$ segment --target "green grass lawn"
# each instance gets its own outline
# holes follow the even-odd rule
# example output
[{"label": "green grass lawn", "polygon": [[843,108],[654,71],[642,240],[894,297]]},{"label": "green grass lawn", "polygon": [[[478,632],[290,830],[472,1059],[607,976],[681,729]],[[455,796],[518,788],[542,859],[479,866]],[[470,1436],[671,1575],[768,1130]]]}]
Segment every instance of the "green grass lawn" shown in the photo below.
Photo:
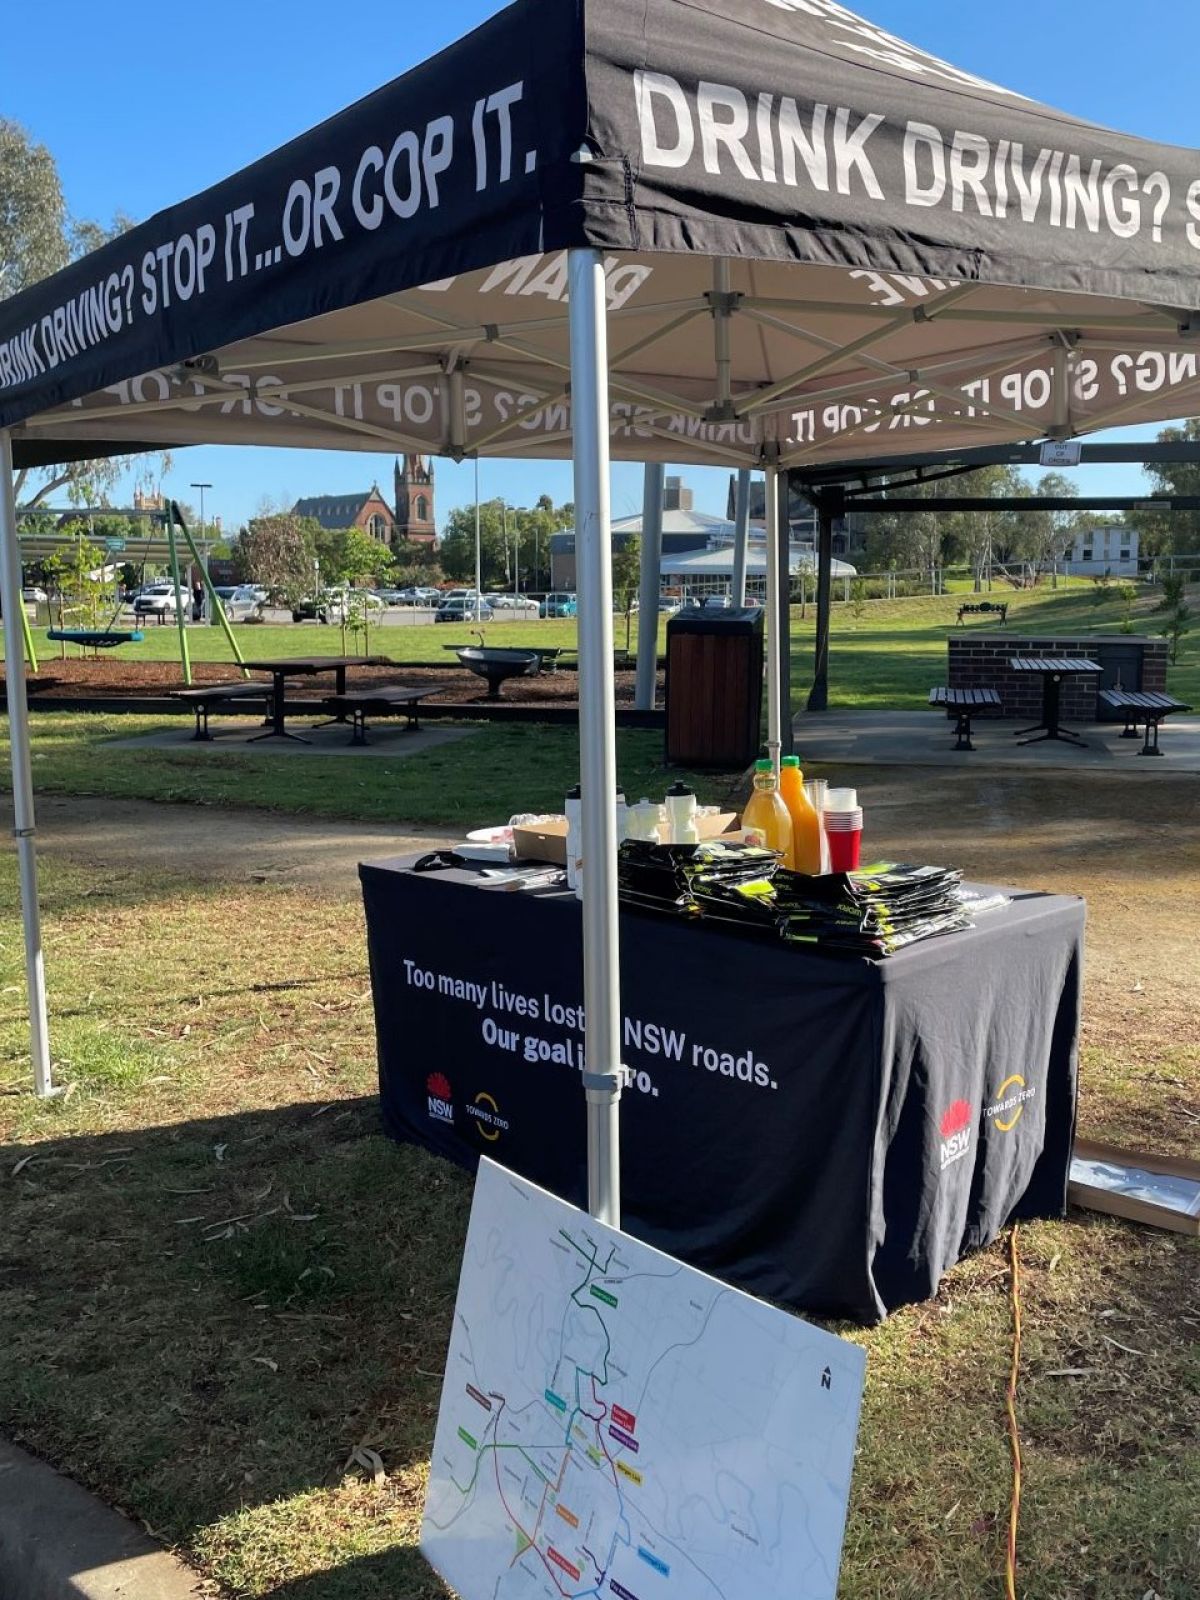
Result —
[{"label": "green grass lawn", "polygon": [[[242,754],[193,744],[187,719],[41,711],[32,719],[34,783],[39,792],[248,807],[362,821],[396,821],[450,829],[503,820],[520,811],[561,811],[564,795],[578,780],[578,740],[574,728],[532,724],[476,725],[469,736],[395,762],[376,757]],[[725,798],[734,777],[667,769],[663,762],[663,735],[657,731],[618,731],[618,773],[631,799],[660,794],[676,778],[690,778],[698,793],[713,804]],[[113,748],[113,742],[165,729],[178,735],[178,747],[133,750]],[[0,738],[0,790],[10,787],[7,736]]]},{"label": "green grass lawn", "polygon": [[[143,1521],[237,1600],[446,1600],[415,1548],[471,1187],[460,1170],[381,1135],[376,1098],[372,1012],[359,906],[271,882],[199,880],[157,864],[97,866],[51,853],[44,862],[44,927],[62,1099],[38,1104],[28,1092],[14,857],[0,855],[0,1429]],[[1080,1215],[1022,1228],[1025,1352],[1017,1401],[1026,1463],[1019,1594],[1026,1600],[1194,1600],[1200,1589],[1195,1513],[1200,1500],[1200,1380],[1195,1341],[1197,1249],[1192,1241]],[[1002,1411],[1011,1333],[1004,1248],[997,1244],[954,1269],[934,1302],[904,1309],[877,1330],[841,1329],[868,1350],[868,1378],[841,1582],[840,1600],[999,1600],[1010,1474]],[[383,1462],[379,1483],[351,1459],[361,1445]]]}]

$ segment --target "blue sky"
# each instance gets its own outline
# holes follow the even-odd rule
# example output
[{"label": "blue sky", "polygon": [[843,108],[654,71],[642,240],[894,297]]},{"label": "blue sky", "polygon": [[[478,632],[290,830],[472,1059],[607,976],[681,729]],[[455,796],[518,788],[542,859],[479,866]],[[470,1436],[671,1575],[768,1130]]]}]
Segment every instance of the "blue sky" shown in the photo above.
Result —
[{"label": "blue sky", "polygon": [[[321,0],[205,0],[202,6],[163,5],[160,0],[126,0],[102,13],[92,0],[43,0],[39,6],[9,1],[4,18],[0,113],[22,123],[55,153],[72,213],[107,220],[117,209],[142,218],[228,175],[425,58],[498,9],[498,0],[353,0],[334,8]],[[864,0],[860,7],[871,19],[960,65],[1085,118],[1174,144],[1198,142],[1192,0],[1011,0]],[[194,502],[190,481],[211,481],[206,511],[235,526],[263,502],[365,488],[373,475],[390,486],[391,458],[321,452],[204,447],[178,453],[168,492]],[[570,463],[483,462],[481,492],[528,504],[544,491],[561,500],[571,498]],[[1145,481],[1136,467],[1082,469],[1076,475],[1081,493],[1139,493]],[[443,462],[438,467],[438,513],[472,498],[472,467]],[[702,509],[724,511],[727,473],[689,468],[685,475]],[[627,514],[640,506],[641,469],[622,465],[614,469],[613,515]],[[1153,438],[1155,429],[1140,429],[1121,436]]]}]

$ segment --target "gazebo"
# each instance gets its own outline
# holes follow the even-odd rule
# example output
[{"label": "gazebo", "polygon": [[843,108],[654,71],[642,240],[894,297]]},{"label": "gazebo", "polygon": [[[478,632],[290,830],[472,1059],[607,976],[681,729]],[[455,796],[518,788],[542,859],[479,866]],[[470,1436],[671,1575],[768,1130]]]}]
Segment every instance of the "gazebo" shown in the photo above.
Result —
[{"label": "gazebo", "polygon": [[[1077,434],[1180,415],[1200,390],[1200,181],[1195,155],[1091,126],[954,68],[826,0],[517,0],[455,46],[216,187],[181,203],[0,307],[0,533],[9,708],[36,1085],[50,1092],[50,1060],[37,907],[33,799],[18,613],[21,592],[11,467],[202,442],[574,459],[580,602],[580,707],[590,1204],[598,1217],[618,1222],[620,1053],[608,466],[610,457],[755,468],[767,472],[769,616],[779,617],[779,473],[823,463]],[[780,750],[780,628],[771,627],[769,746]]]}]

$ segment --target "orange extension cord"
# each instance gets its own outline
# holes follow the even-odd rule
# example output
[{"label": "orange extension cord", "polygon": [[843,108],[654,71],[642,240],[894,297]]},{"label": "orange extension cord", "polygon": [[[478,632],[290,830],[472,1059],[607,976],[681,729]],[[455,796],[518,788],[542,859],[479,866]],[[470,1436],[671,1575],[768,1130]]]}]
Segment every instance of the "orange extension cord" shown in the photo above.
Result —
[{"label": "orange extension cord", "polygon": [[1021,1352],[1022,1324],[1018,1248],[1018,1225],[1014,1223],[1010,1232],[1009,1247],[1010,1269],[1010,1292],[1013,1316],[1013,1334],[1012,1357],[1006,1396],[1007,1423],[1011,1450],[1013,1473],[1006,1556],[1005,1587],[1006,1600],[1017,1600],[1016,1581],[1017,1545],[1022,1483],[1021,1445],[1016,1412],[1016,1401]]}]

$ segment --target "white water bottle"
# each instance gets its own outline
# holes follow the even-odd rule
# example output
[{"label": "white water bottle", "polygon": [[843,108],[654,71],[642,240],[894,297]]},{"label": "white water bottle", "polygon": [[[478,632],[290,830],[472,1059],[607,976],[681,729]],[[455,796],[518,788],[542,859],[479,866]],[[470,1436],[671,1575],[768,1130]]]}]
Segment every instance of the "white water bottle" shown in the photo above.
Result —
[{"label": "white water bottle", "polygon": [[619,848],[622,841],[629,836],[629,816],[630,812],[624,792],[618,788],[616,796],[616,841]]},{"label": "white water bottle", "polygon": [[582,899],[581,854],[581,789],[577,784],[566,796],[564,807],[567,821],[566,864],[568,887],[573,890],[578,898]]},{"label": "white water bottle", "polygon": [[672,844],[694,844],[700,842],[696,819],[697,805],[695,793],[680,781],[668,788],[665,800],[668,820],[669,839]]},{"label": "white water bottle", "polygon": [[631,809],[628,837],[656,844],[660,842],[659,817],[660,807],[644,796],[639,803]]}]

